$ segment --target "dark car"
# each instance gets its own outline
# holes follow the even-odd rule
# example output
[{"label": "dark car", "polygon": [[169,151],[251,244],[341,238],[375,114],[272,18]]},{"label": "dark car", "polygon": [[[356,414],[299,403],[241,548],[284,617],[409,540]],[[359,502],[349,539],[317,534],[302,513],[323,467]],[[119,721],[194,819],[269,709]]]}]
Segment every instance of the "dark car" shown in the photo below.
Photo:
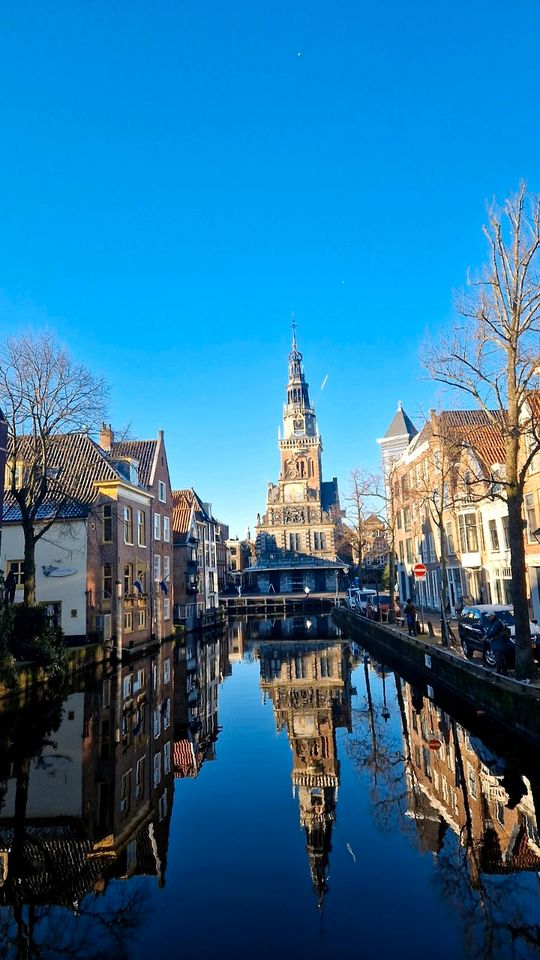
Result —
[{"label": "dark car", "polygon": [[[481,651],[486,665],[495,666],[495,656],[486,637],[490,624],[489,615],[493,613],[510,629],[511,635],[509,645],[510,660],[513,660],[515,649],[515,623],[512,611],[508,606],[493,604],[488,604],[468,607],[464,607],[458,622],[458,630],[464,654],[468,659],[472,659],[476,650]],[[538,631],[537,625],[531,623],[532,643],[536,649],[536,635]]]}]

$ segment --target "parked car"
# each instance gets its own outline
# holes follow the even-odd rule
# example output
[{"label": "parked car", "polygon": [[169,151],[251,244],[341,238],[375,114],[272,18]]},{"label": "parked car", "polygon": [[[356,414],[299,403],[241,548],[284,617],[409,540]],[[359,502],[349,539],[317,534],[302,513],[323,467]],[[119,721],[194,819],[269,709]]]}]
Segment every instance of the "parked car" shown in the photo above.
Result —
[{"label": "parked car", "polygon": [[352,587],[347,590],[346,605],[351,609],[359,613],[365,614],[368,602],[369,600],[373,604],[376,594],[375,590]]},{"label": "parked car", "polygon": [[[510,640],[515,648],[515,622],[511,606],[496,604],[484,604],[464,607],[458,621],[458,631],[464,653],[467,659],[472,659],[476,650],[482,651],[485,664],[495,666],[495,657],[490,648],[486,635],[490,625],[489,616],[493,612],[510,630],[511,635]],[[530,625],[532,641],[536,656],[537,639],[540,635],[540,626],[531,622]]]},{"label": "parked car", "polygon": [[[372,603],[375,610],[376,619],[387,620],[390,607],[390,596],[386,594],[379,594],[378,597],[373,598]],[[400,616],[400,608],[396,597],[394,597],[395,616]]]}]

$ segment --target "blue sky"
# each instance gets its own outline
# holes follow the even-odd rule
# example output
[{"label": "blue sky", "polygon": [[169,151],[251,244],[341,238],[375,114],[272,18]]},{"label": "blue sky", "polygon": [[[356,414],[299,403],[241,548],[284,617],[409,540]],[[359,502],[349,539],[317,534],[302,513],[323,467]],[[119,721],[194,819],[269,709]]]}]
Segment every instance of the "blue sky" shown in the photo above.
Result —
[{"label": "blue sky", "polygon": [[417,354],[423,335],[452,316],[452,291],[463,283],[468,266],[480,266],[487,252],[481,230],[487,198],[507,195],[524,176],[532,190],[540,190],[539,72],[540,8],[535,0],[367,3],[360,0],[207,1],[5,2],[1,7],[0,164],[0,332],[47,325],[86,363],[109,379],[113,387],[110,421],[146,438],[164,427],[174,486],[194,486],[240,537],[265,507],[266,483],[278,476],[277,427],[282,414],[292,311],[323,439],[325,475],[337,475],[344,495],[351,468],[378,464],[378,444],[400,399],[413,419],[442,399],[424,379]]}]

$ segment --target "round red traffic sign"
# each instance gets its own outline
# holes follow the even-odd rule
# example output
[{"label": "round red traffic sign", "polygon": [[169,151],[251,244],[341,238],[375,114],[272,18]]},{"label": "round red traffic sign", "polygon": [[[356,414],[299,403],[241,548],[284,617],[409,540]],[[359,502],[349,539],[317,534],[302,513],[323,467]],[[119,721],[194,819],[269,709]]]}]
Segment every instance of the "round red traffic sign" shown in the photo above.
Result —
[{"label": "round red traffic sign", "polygon": [[421,563],[416,563],[413,568],[413,573],[416,578],[420,578],[425,577],[427,572],[425,564]]},{"label": "round red traffic sign", "polygon": [[441,742],[438,738],[432,737],[434,738],[429,739],[428,744],[429,748],[432,750],[439,750],[441,746]]}]

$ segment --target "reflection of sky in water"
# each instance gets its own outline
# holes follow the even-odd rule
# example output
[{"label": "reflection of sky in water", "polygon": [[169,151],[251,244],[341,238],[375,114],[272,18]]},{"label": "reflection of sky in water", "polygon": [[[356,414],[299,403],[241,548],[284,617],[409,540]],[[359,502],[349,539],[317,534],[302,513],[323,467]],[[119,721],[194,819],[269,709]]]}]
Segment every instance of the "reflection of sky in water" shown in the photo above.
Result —
[{"label": "reflection of sky in water", "polygon": [[[352,673],[352,733],[340,725],[335,731],[339,768],[335,821],[331,828],[327,894],[321,911],[311,881],[305,834],[300,825],[300,793],[292,789],[293,752],[285,728],[276,733],[275,702],[261,691],[261,663],[252,657],[233,664],[233,672],[219,690],[219,736],[215,749],[216,759],[204,763],[197,778],[176,780],[164,887],[160,889],[153,877],[111,881],[103,894],[84,897],[78,915],[52,907],[39,935],[51,944],[44,956],[57,957],[53,944],[65,945],[73,935],[73,956],[96,958],[112,948],[107,925],[113,915],[119,931],[126,916],[136,927],[127,933],[126,956],[137,958],[168,956],[258,958],[310,956],[419,957],[535,956],[532,925],[540,922],[540,886],[536,871],[499,875],[481,872],[472,880],[462,826],[445,825],[429,805],[411,817],[410,794],[404,770],[403,715],[410,724],[414,711],[409,687],[404,699],[398,698],[395,678],[369,666],[360,665]],[[474,750],[493,789],[504,777],[507,766],[499,751],[472,735],[462,746]],[[294,735],[309,739],[317,725],[313,711],[295,715]],[[52,771],[70,761],[65,757],[45,757],[45,768]],[[385,722],[383,710],[385,698],[391,715]]]}]

